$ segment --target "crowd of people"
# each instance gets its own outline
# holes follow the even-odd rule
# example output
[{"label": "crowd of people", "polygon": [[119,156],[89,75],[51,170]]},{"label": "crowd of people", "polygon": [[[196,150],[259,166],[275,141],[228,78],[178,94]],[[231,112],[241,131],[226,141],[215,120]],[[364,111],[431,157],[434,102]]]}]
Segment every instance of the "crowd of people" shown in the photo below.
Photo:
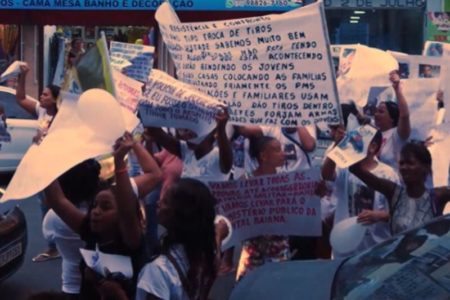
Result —
[{"label": "crowd of people", "polygon": [[[367,157],[347,169],[340,168],[330,159],[325,157],[320,167],[311,163],[311,154],[316,146],[316,126],[282,128],[266,126],[233,126],[228,123],[229,115],[225,105],[217,110],[215,129],[199,141],[191,130],[180,128],[145,128],[138,140],[128,131],[111,146],[115,169],[113,178],[105,181],[100,179],[100,165],[94,158],[84,161],[66,172],[48,186],[42,193],[43,213],[43,231],[50,248],[33,259],[38,262],[62,256],[62,299],[207,299],[212,286],[218,276],[234,271],[238,280],[266,262],[306,259],[344,257],[358,253],[399,233],[423,224],[442,214],[445,204],[450,200],[450,190],[446,187],[431,188],[427,182],[431,172],[431,156],[425,143],[409,141],[411,130],[410,116],[398,70],[393,70],[389,75],[396,101],[380,102],[376,108],[373,120],[355,108],[349,109],[343,105],[344,119],[341,125],[329,125],[332,141],[329,150],[336,146],[352,128],[348,118],[354,118],[357,125],[370,123],[378,130],[368,148]],[[322,212],[323,236],[315,237],[262,235],[243,242],[240,260],[234,261],[234,249],[221,252],[221,241],[230,233],[226,223],[218,217],[216,199],[208,188],[207,181],[245,180],[252,177],[304,170],[321,167],[322,179],[327,182],[317,192],[331,209]],[[23,66],[18,80],[17,102],[38,119],[40,125],[34,141],[38,145],[45,136],[58,110],[56,105],[59,89],[53,85],[45,88],[37,104],[25,97],[25,77],[30,68]],[[368,229],[362,243],[355,246],[351,253],[340,253],[331,249],[328,240],[329,228],[343,220],[353,216]],[[131,273],[115,271],[101,263],[104,253],[112,260],[126,257]],[[71,63],[75,64],[81,52],[75,40]],[[79,249],[95,253],[90,261]],[[137,171],[129,166],[133,161],[138,165]],[[158,223],[164,232],[158,237]],[[441,101],[437,109],[444,107]]]}]

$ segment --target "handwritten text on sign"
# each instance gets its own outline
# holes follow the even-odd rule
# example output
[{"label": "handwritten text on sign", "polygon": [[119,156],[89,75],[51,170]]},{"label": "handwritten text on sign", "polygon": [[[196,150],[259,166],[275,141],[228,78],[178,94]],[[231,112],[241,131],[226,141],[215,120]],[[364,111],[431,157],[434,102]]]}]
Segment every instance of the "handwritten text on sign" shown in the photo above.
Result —
[{"label": "handwritten text on sign", "polygon": [[163,38],[175,63],[180,80],[191,84],[213,96],[224,101],[229,105],[231,116],[230,121],[235,124],[262,124],[282,126],[308,125],[318,122],[335,123],[339,122],[335,84],[332,72],[328,45],[325,36],[321,13],[320,4],[313,4],[284,14],[214,22],[186,23],[169,22],[178,19],[169,4],[165,3],[157,10],[155,17],[159,23]]},{"label": "handwritten text on sign", "polygon": [[199,136],[203,136],[211,132],[216,127],[215,116],[221,103],[215,99],[197,90],[191,86],[178,81],[167,74],[161,71],[154,69],[151,73],[139,106],[139,110],[142,121],[145,126],[184,128],[192,130]]},{"label": "handwritten text on sign", "polygon": [[125,62],[129,62],[130,66],[125,66],[119,70],[123,72],[126,75],[134,79],[142,82],[146,82],[149,74],[152,68],[153,64],[154,47],[150,46],[135,44],[116,42],[113,41],[110,48],[112,65],[115,66],[116,61],[119,65]]},{"label": "handwritten text on sign", "polygon": [[222,248],[227,248],[249,238],[267,234],[317,236],[321,234],[320,200],[314,193],[319,177],[318,169],[302,173],[297,172],[258,177],[235,181],[221,182],[210,182],[209,185],[218,202],[218,212],[229,219],[233,227],[231,239]]}]

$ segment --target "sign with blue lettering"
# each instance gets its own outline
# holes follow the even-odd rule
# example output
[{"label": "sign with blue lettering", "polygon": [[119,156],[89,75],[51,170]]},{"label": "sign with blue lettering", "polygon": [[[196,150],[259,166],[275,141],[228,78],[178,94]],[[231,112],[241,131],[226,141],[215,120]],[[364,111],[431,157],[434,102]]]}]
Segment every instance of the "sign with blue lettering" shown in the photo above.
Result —
[{"label": "sign with blue lettering", "polygon": [[[165,0],[0,0],[0,9],[29,10],[121,10],[155,10]],[[252,11],[285,11],[300,7],[303,5],[304,0],[206,0],[168,0],[176,10],[183,11]]]}]

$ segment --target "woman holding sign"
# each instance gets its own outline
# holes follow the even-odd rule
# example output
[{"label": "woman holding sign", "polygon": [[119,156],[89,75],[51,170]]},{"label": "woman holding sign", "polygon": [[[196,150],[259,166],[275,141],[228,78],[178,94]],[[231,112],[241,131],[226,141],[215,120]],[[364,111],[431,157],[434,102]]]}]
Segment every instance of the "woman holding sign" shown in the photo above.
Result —
[{"label": "woman holding sign", "polygon": [[[38,128],[36,134],[33,138],[33,143],[40,144],[46,135],[53,120],[57,112],[57,99],[59,95],[60,89],[58,86],[48,85],[43,91],[39,98],[39,103],[28,98],[27,97],[25,88],[26,82],[26,77],[30,69],[27,64],[20,66],[20,73],[18,79],[18,85],[16,91],[16,101],[21,107],[38,120]],[[60,256],[53,241],[48,241],[48,249],[33,258],[33,262],[41,262],[61,257]],[[45,201],[43,198],[43,193],[40,197],[42,216],[43,218],[49,209],[45,206]]]},{"label": "woman holding sign", "polygon": [[408,106],[402,90],[400,79],[399,71],[397,70],[390,72],[389,77],[391,82],[397,99],[397,103],[389,101],[379,103],[374,116],[376,127],[382,132],[383,138],[383,142],[378,156],[381,161],[392,166],[397,170],[398,166],[397,164],[401,148],[405,144],[411,133],[411,127]]},{"label": "woman holding sign", "polygon": [[370,173],[368,169],[360,162],[351,167],[350,171],[358,177],[368,186],[386,196],[389,202],[390,210],[390,222],[392,234],[396,234],[415,227],[422,225],[437,216],[442,215],[445,205],[450,199],[450,187],[444,187],[427,189],[425,185],[426,179],[431,173],[432,159],[428,150],[424,144],[420,143],[408,143],[401,149],[399,164],[399,171],[403,181],[402,185],[396,183],[390,180],[384,179]]},{"label": "woman holding sign", "polygon": [[[251,270],[268,262],[276,262],[288,260],[290,256],[289,238],[286,236],[265,235],[253,238],[244,242],[236,277],[238,281]],[[280,142],[275,138],[266,136],[262,136],[251,139],[249,152],[252,158],[258,160],[258,166],[253,172],[245,174],[245,178],[274,174],[277,174],[277,168],[281,167],[285,161],[285,153]]]}]

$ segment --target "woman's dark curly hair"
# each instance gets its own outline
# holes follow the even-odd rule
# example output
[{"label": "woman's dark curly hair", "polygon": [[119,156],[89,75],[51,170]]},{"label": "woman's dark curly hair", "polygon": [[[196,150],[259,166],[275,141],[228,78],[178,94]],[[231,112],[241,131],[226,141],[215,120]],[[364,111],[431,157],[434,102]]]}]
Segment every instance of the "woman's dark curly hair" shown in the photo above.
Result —
[{"label": "woman's dark curly hair", "polygon": [[50,85],[47,85],[47,87],[50,91],[52,95],[52,97],[56,100],[58,97],[60,93],[60,87],[52,84],[48,84]]},{"label": "woman's dark curly hair", "polygon": [[161,252],[164,254],[169,252],[171,246],[178,244],[183,245],[189,262],[189,269],[186,277],[190,285],[187,292],[191,299],[197,298],[202,299],[206,299],[210,288],[216,276],[215,252],[216,248],[215,241],[215,227],[214,223],[215,215],[215,206],[216,200],[206,185],[197,180],[189,178],[182,178],[175,183],[166,193],[164,200],[169,210],[164,226],[166,227],[167,231],[162,240]]}]

